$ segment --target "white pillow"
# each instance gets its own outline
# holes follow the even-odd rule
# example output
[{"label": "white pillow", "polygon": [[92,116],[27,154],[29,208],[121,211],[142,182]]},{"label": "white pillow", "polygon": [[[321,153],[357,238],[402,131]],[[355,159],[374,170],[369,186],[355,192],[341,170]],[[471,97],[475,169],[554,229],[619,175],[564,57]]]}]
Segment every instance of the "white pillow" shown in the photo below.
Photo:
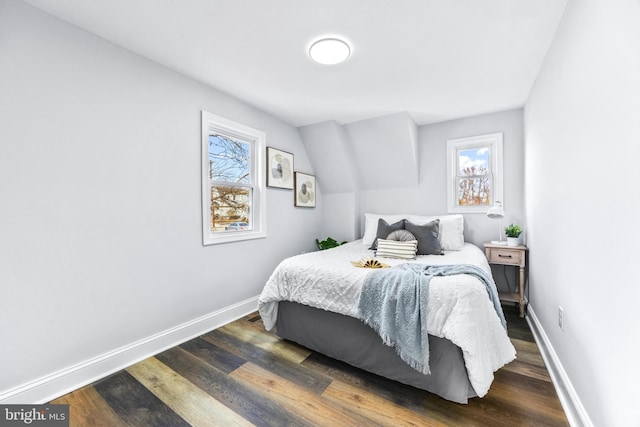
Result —
[{"label": "white pillow", "polygon": [[408,215],[384,215],[368,213],[365,213],[365,228],[362,240],[363,245],[370,247],[373,243],[377,235],[378,221],[380,218],[384,219],[387,223],[392,224],[404,219],[408,218]]},{"label": "white pillow", "polygon": [[464,217],[460,214],[453,214],[451,215],[429,216],[423,216],[411,215],[407,217],[408,220],[418,225],[422,225],[427,223],[436,219],[440,219],[439,238],[442,250],[461,250],[464,244],[464,237],[463,233],[464,225]]}]

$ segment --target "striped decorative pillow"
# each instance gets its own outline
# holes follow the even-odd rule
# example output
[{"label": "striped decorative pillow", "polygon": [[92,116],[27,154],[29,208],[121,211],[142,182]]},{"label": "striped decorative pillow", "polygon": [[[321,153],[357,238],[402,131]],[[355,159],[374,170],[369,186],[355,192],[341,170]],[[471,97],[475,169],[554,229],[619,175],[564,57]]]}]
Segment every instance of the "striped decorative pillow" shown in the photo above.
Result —
[{"label": "striped decorative pillow", "polygon": [[417,240],[405,241],[402,242],[382,239],[378,239],[376,254],[377,257],[405,259],[415,259],[417,250]]}]

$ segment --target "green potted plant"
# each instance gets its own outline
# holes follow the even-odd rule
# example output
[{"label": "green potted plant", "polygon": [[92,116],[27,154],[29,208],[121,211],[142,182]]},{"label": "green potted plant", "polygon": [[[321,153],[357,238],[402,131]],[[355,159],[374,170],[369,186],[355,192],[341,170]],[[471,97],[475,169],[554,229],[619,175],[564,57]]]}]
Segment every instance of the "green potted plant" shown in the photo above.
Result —
[{"label": "green potted plant", "polygon": [[507,237],[507,246],[518,246],[520,243],[520,237],[522,230],[520,226],[516,224],[511,224],[505,228],[505,233]]},{"label": "green potted plant", "polygon": [[336,247],[346,243],[348,243],[345,241],[341,243],[330,237],[329,236],[326,240],[320,241],[316,238],[316,243],[319,249],[320,250],[324,250]]}]

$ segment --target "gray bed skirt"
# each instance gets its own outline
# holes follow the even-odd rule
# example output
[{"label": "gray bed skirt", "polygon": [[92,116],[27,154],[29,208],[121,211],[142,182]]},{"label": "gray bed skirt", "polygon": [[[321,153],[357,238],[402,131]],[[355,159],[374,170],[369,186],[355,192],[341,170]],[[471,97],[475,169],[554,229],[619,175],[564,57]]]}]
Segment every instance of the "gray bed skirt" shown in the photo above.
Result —
[{"label": "gray bed skirt", "polygon": [[358,319],[292,302],[283,301],[279,302],[276,333],[281,337],[333,358],[378,375],[425,390],[457,403],[467,403],[468,398],[477,396],[469,381],[463,358],[461,349],[447,339],[429,336],[431,375],[424,375],[408,366],[396,353],[394,349],[385,345],[375,331]]}]

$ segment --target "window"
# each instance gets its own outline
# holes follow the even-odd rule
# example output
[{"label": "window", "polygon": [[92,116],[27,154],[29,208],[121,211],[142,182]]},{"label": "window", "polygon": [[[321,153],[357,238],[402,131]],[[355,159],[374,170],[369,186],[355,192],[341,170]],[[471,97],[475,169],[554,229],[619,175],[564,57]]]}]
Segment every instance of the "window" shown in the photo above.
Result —
[{"label": "window", "polygon": [[266,237],[266,202],[265,198],[263,156],[266,144],[266,133],[204,111],[202,111],[202,173],[203,241],[205,245]]},{"label": "window", "polygon": [[455,139],[447,141],[448,203],[449,212],[456,213],[484,213],[497,201],[503,202],[502,153],[503,138],[502,133],[484,135]]}]

